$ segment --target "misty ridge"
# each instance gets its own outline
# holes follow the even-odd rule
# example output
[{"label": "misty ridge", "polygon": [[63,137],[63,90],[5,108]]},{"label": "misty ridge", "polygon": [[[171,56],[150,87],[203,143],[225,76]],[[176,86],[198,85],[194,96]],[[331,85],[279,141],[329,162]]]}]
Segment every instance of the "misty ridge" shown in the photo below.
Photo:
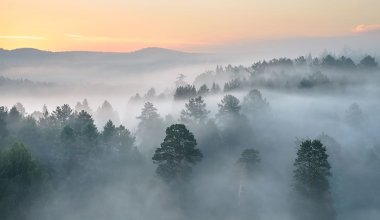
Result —
[{"label": "misty ridge", "polygon": [[[292,58],[279,58],[257,61],[249,65],[216,64],[223,59],[212,55],[188,54],[166,51],[150,49],[128,54],[74,52],[56,53],[29,50],[20,57],[17,51],[0,51],[0,178],[0,219],[159,219],[166,220],[207,219],[276,219],[329,220],[380,219],[380,149],[379,122],[380,69],[377,56],[365,55],[352,57],[327,53],[316,57],[309,55]],[[85,71],[77,75],[62,78],[67,68],[56,67],[59,60],[78,72]],[[96,74],[87,71],[90,64],[97,69]],[[121,75],[125,68],[131,67],[130,74]],[[108,80],[112,76],[121,76],[116,81]],[[70,66],[70,59],[75,60],[77,66]],[[103,63],[95,66],[95,61],[104,59]],[[123,64],[128,55],[130,64]],[[25,71],[20,76],[11,73]],[[160,75],[161,71],[171,73]]]}]

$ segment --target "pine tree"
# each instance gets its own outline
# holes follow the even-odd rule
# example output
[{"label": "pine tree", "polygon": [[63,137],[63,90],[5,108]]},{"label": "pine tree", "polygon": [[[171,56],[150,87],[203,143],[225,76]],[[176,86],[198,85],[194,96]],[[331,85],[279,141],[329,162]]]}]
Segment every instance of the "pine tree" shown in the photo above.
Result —
[{"label": "pine tree", "polygon": [[205,123],[209,112],[206,108],[206,104],[200,95],[196,98],[193,98],[189,100],[190,101],[184,105],[186,109],[181,111],[181,115],[180,118],[182,122],[188,123],[193,122],[197,123],[201,123],[201,122]]},{"label": "pine tree", "polygon": [[166,129],[166,136],[160,147],[156,149],[155,153],[152,159],[154,163],[158,164],[156,172],[159,176],[165,180],[165,181],[170,182],[174,180],[181,181],[189,175],[192,169],[191,165],[195,164],[201,160],[203,156],[199,149],[196,148],[197,143],[195,138],[193,134],[182,124],[174,124]]},{"label": "pine tree", "polygon": [[294,163],[295,168],[294,173],[294,188],[298,197],[297,210],[297,216],[301,219],[323,219],[328,220],[335,219],[330,192],[329,178],[331,175],[330,171],[331,167],[328,161],[328,155],[326,152],[326,147],[318,140],[306,140],[301,143],[297,153],[297,157]]}]

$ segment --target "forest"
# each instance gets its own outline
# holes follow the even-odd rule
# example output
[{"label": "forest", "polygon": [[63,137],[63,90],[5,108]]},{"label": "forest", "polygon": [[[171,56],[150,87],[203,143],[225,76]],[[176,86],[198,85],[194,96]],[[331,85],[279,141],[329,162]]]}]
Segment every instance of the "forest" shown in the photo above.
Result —
[{"label": "forest", "polygon": [[[375,57],[367,55],[355,61],[348,57],[327,54],[321,57],[303,56],[294,59],[286,58],[258,61],[249,66],[217,66],[215,70],[207,71],[196,76],[193,83],[187,83],[185,74],[178,74],[174,88],[168,87],[158,94],[153,86],[143,95],[137,94],[123,99],[127,105],[125,113],[117,111],[107,99],[94,111],[90,104],[91,99],[53,107],[43,106],[28,113],[23,103],[17,102],[11,106],[0,106],[0,219],[40,220],[49,219],[156,219],[169,220],[206,219],[290,219],[308,220],[363,219],[378,219],[380,215],[380,175],[379,100],[380,91],[378,86],[380,71]],[[13,80],[0,76],[0,86],[37,86],[41,85],[28,80]],[[137,120],[135,124],[122,118],[124,113]],[[49,88],[56,84],[40,83]]]}]

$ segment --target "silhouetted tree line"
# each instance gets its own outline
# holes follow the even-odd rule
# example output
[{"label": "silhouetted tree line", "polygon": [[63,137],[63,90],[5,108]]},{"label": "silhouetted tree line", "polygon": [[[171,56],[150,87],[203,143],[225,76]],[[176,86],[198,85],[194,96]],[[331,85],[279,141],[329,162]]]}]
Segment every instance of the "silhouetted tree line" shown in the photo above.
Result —
[{"label": "silhouetted tree line", "polygon": [[[313,88],[318,86],[327,87],[337,87],[346,85],[349,81],[342,79],[349,74],[371,73],[379,70],[377,62],[373,56],[368,55],[364,57],[356,63],[349,57],[343,56],[338,57],[328,54],[322,57],[302,56],[294,59],[282,58],[259,61],[254,63],[249,67],[229,65],[225,67],[218,65],[215,71],[208,71],[197,76],[193,84],[200,86],[205,85],[211,86],[214,83],[223,85],[223,92],[229,92],[253,88],[258,86],[262,86],[279,89],[292,89],[296,88],[307,89]],[[337,72],[340,77],[337,77]]]}]

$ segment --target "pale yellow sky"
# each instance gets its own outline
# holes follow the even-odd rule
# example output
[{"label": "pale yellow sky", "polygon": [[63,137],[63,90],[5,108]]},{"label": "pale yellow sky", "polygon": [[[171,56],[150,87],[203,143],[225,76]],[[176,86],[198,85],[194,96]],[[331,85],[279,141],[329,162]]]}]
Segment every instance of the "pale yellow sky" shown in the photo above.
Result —
[{"label": "pale yellow sky", "polygon": [[48,0],[0,0],[0,48],[10,49],[28,47],[54,51],[71,50],[116,51],[129,51],[152,46],[186,50],[190,51],[211,45],[225,44],[247,40],[278,39],[296,37],[312,37],[346,35],[369,30],[380,29],[380,0],[320,0],[316,1],[296,0],[174,0]]}]

